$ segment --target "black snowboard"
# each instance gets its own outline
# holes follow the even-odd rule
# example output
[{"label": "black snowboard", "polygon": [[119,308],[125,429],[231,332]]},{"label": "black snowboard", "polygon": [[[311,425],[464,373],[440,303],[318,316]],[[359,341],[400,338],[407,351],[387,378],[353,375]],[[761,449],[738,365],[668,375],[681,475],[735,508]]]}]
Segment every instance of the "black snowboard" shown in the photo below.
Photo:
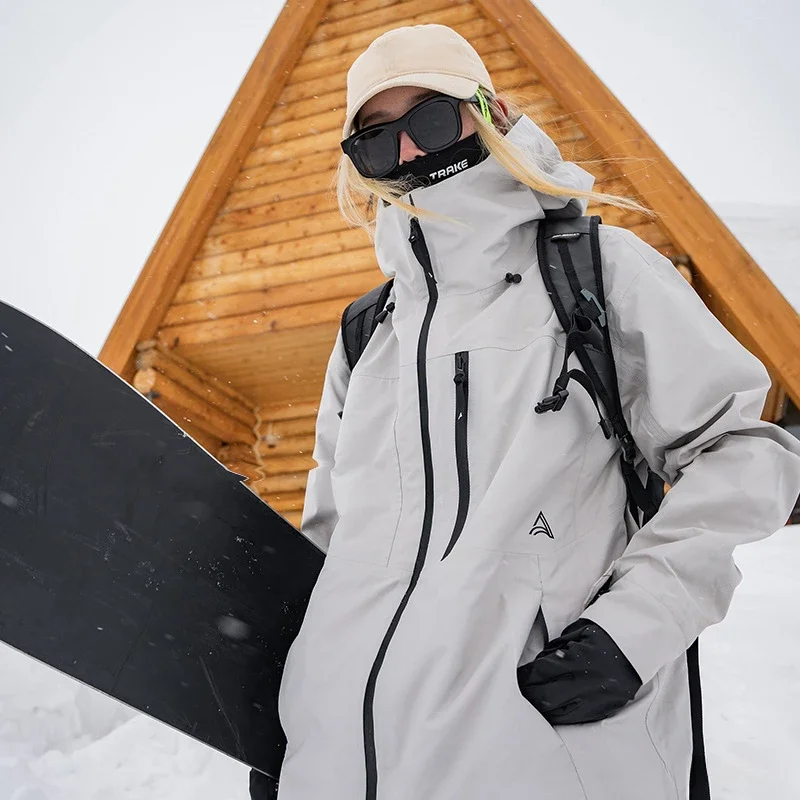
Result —
[{"label": "black snowboard", "polygon": [[15,309],[0,303],[0,639],[29,655],[276,778],[286,745],[277,716],[277,695],[287,650],[297,633],[325,556],[153,405],[111,371],[58,334]]}]

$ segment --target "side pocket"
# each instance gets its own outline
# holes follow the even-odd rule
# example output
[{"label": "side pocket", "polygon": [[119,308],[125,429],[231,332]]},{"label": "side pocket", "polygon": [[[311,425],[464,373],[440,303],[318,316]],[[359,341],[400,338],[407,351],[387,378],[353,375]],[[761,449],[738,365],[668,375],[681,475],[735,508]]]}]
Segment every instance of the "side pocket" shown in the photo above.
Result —
[{"label": "side pocket", "polygon": [[602,574],[593,584],[587,595],[583,605],[584,609],[591,605],[598,597],[606,592],[611,588],[614,568],[616,563],[614,559]]},{"label": "side pocket", "polygon": [[543,611],[540,606],[532,626],[518,663],[518,666],[529,663],[541,652],[549,640],[546,623]]}]

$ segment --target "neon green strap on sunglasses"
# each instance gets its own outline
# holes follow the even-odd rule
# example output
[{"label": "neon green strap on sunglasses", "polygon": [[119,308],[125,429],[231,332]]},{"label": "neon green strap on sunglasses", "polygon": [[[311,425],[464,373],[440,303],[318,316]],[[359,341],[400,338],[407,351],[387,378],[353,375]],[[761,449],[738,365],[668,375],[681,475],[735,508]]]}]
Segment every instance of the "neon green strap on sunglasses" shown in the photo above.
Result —
[{"label": "neon green strap on sunglasses", "polygon": [[483,117],[492,125],[493,121],[489,105],[481,89],[477,88],[475,96],[478,101],[479,108]]}]

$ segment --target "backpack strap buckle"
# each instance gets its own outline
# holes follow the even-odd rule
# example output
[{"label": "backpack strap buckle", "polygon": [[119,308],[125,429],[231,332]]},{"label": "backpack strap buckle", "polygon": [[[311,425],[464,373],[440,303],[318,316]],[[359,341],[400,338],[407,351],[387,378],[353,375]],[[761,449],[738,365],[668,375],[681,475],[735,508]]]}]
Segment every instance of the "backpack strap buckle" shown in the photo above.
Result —
[{"label": "backpack strap buckle", "polygon": [[630,431],[626,431],[623,435],[619,437],[622,447],[622,458],[629,464],[634,464],[638,450]]},{"label": "backpack strap buckle", "polygon": [[597,322],[600,327],[605,328],[607,323],[606,312],[600,304],[596,296],[590,291],[583,287],[580,293],[582,297],[586,302],[581,304],[581,310],[583,314],[593,322]]},{"label": "backpack strap buckle", "polygon": [[569,395],[568,390],[564,388],[556,390],[554,394],[539,401],[535,407],[535,412],[540,414],[549,411],[559,411],[564,405]]}]

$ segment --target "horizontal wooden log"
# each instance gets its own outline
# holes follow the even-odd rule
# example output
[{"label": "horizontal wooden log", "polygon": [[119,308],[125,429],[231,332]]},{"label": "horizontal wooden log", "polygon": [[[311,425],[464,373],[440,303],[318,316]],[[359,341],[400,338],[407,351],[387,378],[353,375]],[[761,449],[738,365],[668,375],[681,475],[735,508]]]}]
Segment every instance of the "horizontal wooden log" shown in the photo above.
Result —
[{"label": "horizontal wooden log", "polygon": [[680,264],[675,267],[680,273],[687,281],[690,285],[694,285],[694,280],[692,271],[690,267],[686,265]]},{"label": "horizontal wooden log", "polygon": [[324,24],[338,20],[347,19],[382,8],[397,4],[397,0],[339,0],[341,1],[330,4],[320,22]]},{"label": "horizontal wooden log", "polygon": [[304,492],[289,492],[276,495],[265,496],[265,500],[271,508],[280,513],[298,511],[302,511],[305,496]]},{"label": "horizontal wooden log", "polygon": [[338,209],[306,216],[300,216],[293,219],[242,231],[238,231],[207,238],[198,252],[198,257],[204,257],[249,250],[267,245],[293,241],[327,233],[347,230],[348,226]]},{"label": "horizontal wooden log", "polygon": [[761,416],[762,420],[775,423],[780,421],[784,418],[786,411],[788,396],[784,386],[783,388],[772,375],[772,384],[767,396]]},{"label": "horizontal wooden log", "polygon": [[165,375],[154,369],[146,369],[135,372],[132,385],[140,392],[151,399],[162,398],[172,406],[183,410],[188,420],[224,442],[244,442],[252,444],[256,439],[253,429],[206,402],[201,398],[171,380]]},{"label": "horizontal wooden log", "polygon": [[309,283],[294,283],[270,289],[231,295],[172,306],[165,317],[164,322],[165,327],[260,312],[339,297],[360,296],[378,285],[376,271],[370,269],[364,272],[317,279]]},{"label": "horizontal wooden log", "polygon": [[559,147],[567,142],[572,142],[586,137],[585,130],[573,119],[563,117],[559,119],[549,120],[543,121],[539,126]]},{"label": "horizontal wooden log", "polygon": [[514,92],[507,92],[508,99],[519,105],[529,102],[536,102],[547,99],[556,100],[548,88],[540,82],[531,78],[526,81],[515,88]]},{"label": "horizontal wooden log", "polygon": [[538,99],[527,100],[519,106],[519,110],[528,117],[539,126],[553,116],[559,114],[561,111],[560,107],[555,99],[549,96]]},{"label": "horizontal wooden log", "polygon": [[156,347],[152,347],[137,354],[137,369],[144,374],[153,369],[165,375],[173,382],[195,395],[200,399],[252,429],[257,421],[251,407],[245,406],[225,392],[214,382],[204,380],[187,369]]},{"label": "horizontal wooden log", "polygon": [[336,232],[307,237],[303,239],[276,243],[257,248],[201,258],[194,261],[188,272],[187,281],[268,266],[277,266],[290,263],[295,263],[306,259],[361,249],[370,242],[364,230],[354,228]]},{"label": "horizontal wooden log", "polygon": [[[174,351],[164,347],[155,339],[140,342],[137,346],[137,356],[155,348],[172,361],[205,383],[210,384],[247,410],[253,410],[253,405],[251,401],[232,386],[230,381],[225,381],[207,372],[192,362]],[[143,365],[143,369],[151,365]]]},{"label": "horizontal wooden log", "polygon": [[276,456],[285,455],[312,454],[315,443],[315,437],[311,435],[287,437],[280,437],[268,434],[260,436],[255,446],[258,457],[262,461]]},{"label": "horizontal wooden log", "polygon": [[[291,83],[297,83],[343,72],[347,72],[360,54],[361,48],[301,63],[296,66],[291,75]],[[470,42],[474,48],[484,60],[489,56],[499,51],[509,49],[511,45],[507,37],[503,34],[498,32],[491,35],[478,38]],[[487,67],[491,73],[491,68],[487,62]]]},{"label": "horizontal wooden log", "polygon": [[328,189],[316,194],[283,200],[227,213],[219,217],[209,232],[209,237],[213,238],[227,233],[240,231],[291,220],[320,213],[338,211],[335,195]]},{"label": "horizontal wooden log", "polygon": [[341,131],[345,118],[345,109],[341,107],[334,110],[323,111],[313,116],[277,124],[268,124],[263,128],[254,144],[254,148],[274,146],[297,138],[314,135],[333,130]]},{"label": "horizontal wooden log", "polygon": [[670,248],[672,244],[671,240],[667,233],[655,222],[644,222],[636,225],[632,225],[627,229],[634,233],[651,246],[659,250],[665,255],[672,251]]},{"label": "horizontal wooden log", "polygon": [[360,31],[372,29],[378,26],[397,27],[404,25],[406,20],[422,14],[445,10],[458,5],[471,6],[470,0],[407,0],[389,6],[339,20],[320,23],[308,43],[313,43],[343,36],[349,36]]},{"label": "horizontal wooden log", "polygon": [[217,459],[224,463],[243,462],[255,466],[259,466],[259,462],[252,445],[241,443],[234,443],[222,446],[217,453]]},{"label": "horizontal wooden log", "polygon": [[262,478],[252,483],[250,487],[262,495],[272,495],[279,494],[283,492],[293,492],[298,491],[305,492],[308,473],[303,471],[302,473],[279,475]]},{"label": "horizontal wooden log", "polygon": [[313,196],[323,193],[332,193],[332,207],[336,207],[334,179],[334,167],[325,172],[308,175],[292,179],[275,184],[254,184],[252,188],[231,193],[218,220],[222,220],[222,214],[226,215],[231,212],[263,206],[295,198]]},{"label": "horizontal wooden log", "polygon": [[530,84],[536,77],[534,72],[528,66],[523,66],[515,68],[500,71],[491,76],[495,89],[499,93],[506,91],[514,91],[519,87]]},{"label": "horizontal wooden log", "polygon": [[273,108],[263,127],[280,124],[295,120],[299,120],[334,111],[342,111],[346,105],[346,95],[340,90],[335,90],[322,95],[318,95],[292,102],[279,101]]},{"label": "horizontal wooden log", "polygon": [[[305,48],[299,60],[298,65],[350,51],[360,52],[366,49],[372,41],[384,31],[384,27],[379,27],[310,44]],[[473,14],[472,10],[464,20],[464,6],[459,6],[454,9],[455,15],[451,12],[442,12],[432,15],[435,19],[412,23],[419,24],[432,21],[447,25],[471,42],[481,37],[496,33],[498,26],[482,14]]]},{"label": "horizontal wooden log", "polygon": [[190,437],[210,454],[215,457],[222,446],[222,440],[218,437],[209,433],[198,426],[188,418],[183,410],[169,404],[161,399],[151,402],[168,416]]},{"label": "horizontal wooden log", "polygon": [[[234,184],[233,189],[222,208],[225,211],[246,206],[240,206],[235,196],[248,189],[268,185],[278,194],[275,200],[295,196],[289,192],[299,179],[314,175],[326,175],[331,182],[334,170],[342,153],[335,149],[302,157],[290,162],[278,162],[261,166],[244,167],[240,172]],[[259,202],[269,202],[271,198],[264,198]],[[322,186],[313,190],[320,191],[326,187]]]},{"label": "horizontal wooden log", "polygon": [[590,216],[598,215],[602,218],[602,222],[606,225],[614,226],[629,229],[638,225],[644,224],[648,221],[647,217],[639,213],[607,204],[597,205],[593,205],[588,206],[586,214]]},{"label": "horizontal wooden log", "polygon": [[273,457],[269,459],[265,459],[262,465],[265,477],[270,477],[300,473],[306,473],[316,466],[310,454],[306,455],[282,456]]},{"label": "horizontal wooden log", "polygon": [[212,278],[198,280],[183,284],[176,296],[176,305],[180,305],[206,299],[248,292],[260,291],[289,284],[310,282],[318,279],[367,271],[371,268],[376,278],[376,286],[380,276],[373,248],[369,247],[350,251],[345,255],[338,253],[328,256],[303,260],[291,264],[233,273]]},{"label": "horizontal wooden log", "polygon": [[258,147],[251,150],[243,163],[243,168],[246,168],[278,162],[282,162],[312,154],[333,150],[338,156],[340,152],[341,130],[336,129],[287,141],[279,144],[266,147]]},{"label": "horizontal wooden log", "polygon": [[236,461],[225,461],[220,458],[219,460],[227,469],[241,476],[251,483],[260,479],[263,477],[261,468],[246,462]]},{"label": "horizontal wooden log", "polygon": [[281,516],[294,527],[298,530],[300,530],[302,517],[302,511],[285,511],[281,512]]},{"label": "horizontal wooden log", "polygon": [[[176,347],[180,345],[193,345],[251,336],[262,333],[295,329],[340,320],[342,313],[348,302],[352,302],[353,297],[305,304],[211,321],[166,327],[161,329],[158,334],[159,339],[166,347]],[[242,438],[233,441],[244,441]]]},{"label": "horizontal wooden log", "polygon": [[280,437],[289,437],[309,435],[313,436],[315,432],[316,418],[316,411],[312,414],[301,418],[278,420],[262,420],[256,430],[257,436],[260,438],[271,434]]},{"label": "horizontal wooden log", "polygon": [[[631,184],[626,178],[615,174],[613,177],[596,181],[593,187],[593,191],[608,194],[617,197],[622,197],[635,198],[635,193]],[[639,222],[644,221],[639,218]]]},{"label": "horizontal wooden log", "polygon": [[273,404],[266,404],[259,407],[256,413],[260,420],[260,425],[270,422],[275,422],[289,420],[304,419],[310,417],[316,418],[320,405],[316,402],[282,402]]}]

